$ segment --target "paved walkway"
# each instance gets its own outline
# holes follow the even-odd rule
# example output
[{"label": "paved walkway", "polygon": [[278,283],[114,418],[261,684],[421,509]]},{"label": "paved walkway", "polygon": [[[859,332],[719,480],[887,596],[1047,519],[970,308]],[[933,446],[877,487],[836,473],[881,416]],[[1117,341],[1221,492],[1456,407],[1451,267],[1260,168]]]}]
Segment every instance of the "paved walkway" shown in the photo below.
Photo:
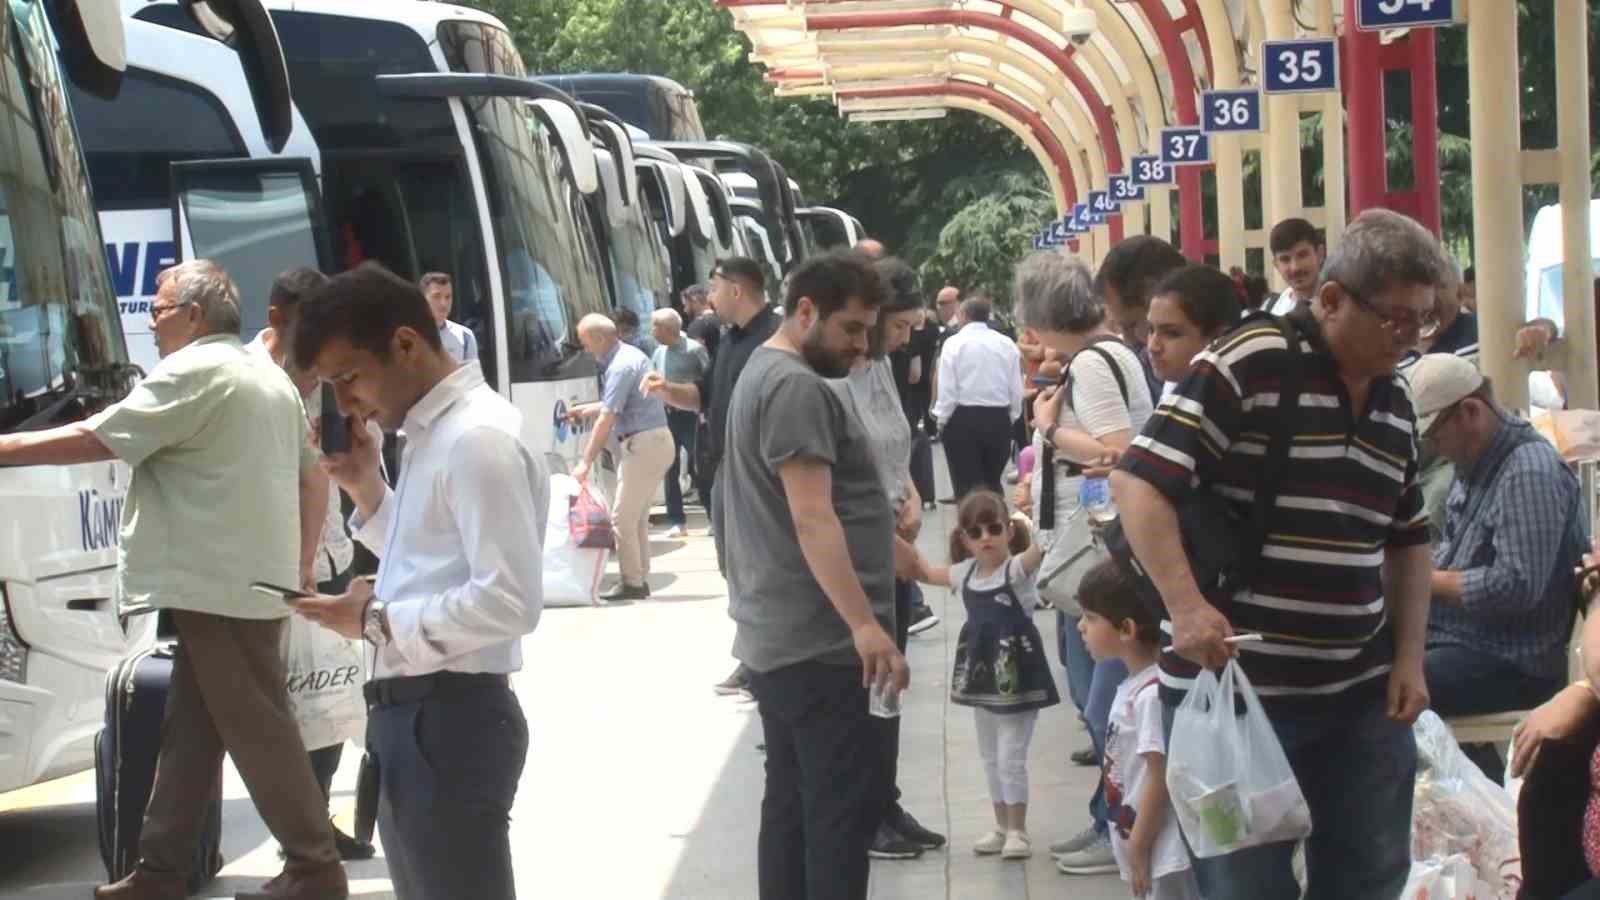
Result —
[{"label": "paved walkway", "polygon": [[[525,645],[526,668],[513,681],[530,721],[532,747],[511,816],[519,896],[565,900],[748,900],[756,896],[756,834],[763,779],[760,726],[753,704],[714,695],[709,687],[727,674],[733,628],[703,517],[694,517],[686,539],[652,541],[654,598],[609,608],[549,609]],[[900,766],[905,805],[926,824],[951,836],[952,847],[914,861],[873,864],[873,900],[952,898],[1122,900],[1128,892],[1115,877],[1080,878],[1057,875],[1045,847],[1083,827],[1095,773],[1066,762],[1067,755],[1087,742],[1069,706],[1043,712],[1032,749],[1030,827],[1038,854],[1025,864],[975,856],[969,847],[989,824],[991,812],[969,710],[946,703],[947,682],[962,610],[939,589],[928,596],[945,623],[910,642],[913,689],[906,699]],[[0,898],[76,900],[105,878],[96,847],[93,774],[84,773],[0,797]],[[225,897],[254,888],[280,868],[275,847],[231,765],[225,783],[224,848],[229,864],[202,897]],[[349,866],[353,897],[393,897],[383,857]],[[347,825],[359,752],[348,748],[335,784],[334,810]],[[932,556],[944,553],[953,507],[929,511],[920,546]],[[1039,616],[1048,646],[1054,645],[1054,616]]]}]

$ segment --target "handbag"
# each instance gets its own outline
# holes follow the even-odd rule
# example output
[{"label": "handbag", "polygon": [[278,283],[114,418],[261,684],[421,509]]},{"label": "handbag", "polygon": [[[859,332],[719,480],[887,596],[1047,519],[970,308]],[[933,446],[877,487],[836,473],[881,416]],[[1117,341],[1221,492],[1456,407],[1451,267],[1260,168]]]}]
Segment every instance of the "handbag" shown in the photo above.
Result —
[{"label": "handbag", "polygon": [[[1057,535],[1042,561],[1037,586],[1041,597],[1070,615],[1082,614],[1076,599],[1079,585],[1084,575],[1108,556],[1106,545],[1090,522],[1086,510],[1081,506],[1058,528],[1055,519],[1057,468],[1054,448],[1046,443],[1040,464],[1041,489],[1040,506],[1036,518],[1040,529],[1056,531]],[[1113,356],[1097,344],[1118,339],[1107,336],[1092,343],[1079,352],[1093,352],[1103,358],[1114,376],[1125,405],[1130,403],[1129,391],[1121,369]],[[1065,399],[1071,408],[1072,365],[1075,357],[1067,365],[1062,389],[1068,392]]]},{"label": "handbag", "polygon": [[[1221,609],[1240,591],[1246,589],[1263,550],[1269,513],[1273,508],[1289,456],[1299,404],[1303,374],[1299,330],[1290,318],[1269,316],[1286,340],[1289,358],[1280,388],[1276,429],[1267,448],[1248,522],[1240,515],[1234,503],[1203,486],[1175,508],[1183,547],[1198,588],[1211,604]],[[1141,599],[1160,621],[1167,618],[1166,608],[1158,588],[1135,555],[1120,518],[1108,524],[1102,536],[1108,551],[1133,581]]]},{"label": "handbag", "polygon": [[605,503],[596,496],[589,484],[584,483],[577,495],[569,499],[569,523],[572,540],[578,548],[613,550],[617,548],[609,511]]}]

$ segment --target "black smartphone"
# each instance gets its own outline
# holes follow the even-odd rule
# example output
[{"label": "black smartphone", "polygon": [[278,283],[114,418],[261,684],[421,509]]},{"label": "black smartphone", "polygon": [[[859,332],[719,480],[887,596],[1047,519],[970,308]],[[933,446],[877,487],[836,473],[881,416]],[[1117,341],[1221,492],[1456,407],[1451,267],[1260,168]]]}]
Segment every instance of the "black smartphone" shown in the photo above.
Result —
[{"label": "black smartphone", "polygon": [[299,589],[284,587],[265,582],[255,582],[250,585],[251,589],[259,593],[277,597],[287,603],[294,600],[312,597],[314,594]]},{"label": "black smartphone", "polygon": [[340,414],[332,385],[324,382],[321,387],[320,440],[322,452],[327,454],[348,452],[351,448],[350,425],[348,419]]}]

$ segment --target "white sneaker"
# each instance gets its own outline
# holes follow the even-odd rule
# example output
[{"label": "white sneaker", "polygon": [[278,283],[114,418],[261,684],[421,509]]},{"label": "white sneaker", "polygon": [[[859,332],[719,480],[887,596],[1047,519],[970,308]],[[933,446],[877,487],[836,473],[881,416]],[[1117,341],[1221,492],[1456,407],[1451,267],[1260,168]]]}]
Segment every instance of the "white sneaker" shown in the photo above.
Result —
[{"label": "white sneaker", "polygon": [[977,841],[973,846],[974,852],[979,855],[993,855],[1001,852],[1007,845],[1007,835],[999,829],[991,831]]},{"label": "white sneaker", "polygon": [[685,533],[683,526],[674,524],[665,532],[664,537],[668,539],[675,539],[683,537]]},{"label": "white sneaker", "polygon": [[1003,859],[1025,859],[1031,856],[1031,843],[1026,833],[1018,830],[1011,830],[1006,835],[1001,854]]}]

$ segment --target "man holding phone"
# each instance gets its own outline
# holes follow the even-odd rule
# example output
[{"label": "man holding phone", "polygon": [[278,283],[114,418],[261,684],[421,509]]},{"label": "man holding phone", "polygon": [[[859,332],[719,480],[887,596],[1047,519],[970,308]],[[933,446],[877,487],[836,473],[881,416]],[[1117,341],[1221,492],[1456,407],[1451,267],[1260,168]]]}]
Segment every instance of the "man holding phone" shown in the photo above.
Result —
[{"label": "man holding phone", "polygon": [[362,428],[352,429],[350,451],[325,455],[323,467],[356,503],[353,531],[382,560],[375,587],[359,580],[344,594],[296,600],[297,612],[347,637],[366,639],[376,650],[368,697],[367,748],[379,765],[378,825],[396,895],[403,900],[506,900],[515,896],[507,822],[528,749],[528,726],[508,677],[522,667],[521,638],[535,629],[542,607],[542,548],[549,502],[548,469],[520,440],[521,414],[484,381],[478,362],[459,363],[445,351],[426,301],[417,287],[370,262],[333,278],[302,302],[294,340],[294,361],[333,385],[341,412],[407,434],[405,457],[395,490],[386,485],[379,471],[379,444]]}]

